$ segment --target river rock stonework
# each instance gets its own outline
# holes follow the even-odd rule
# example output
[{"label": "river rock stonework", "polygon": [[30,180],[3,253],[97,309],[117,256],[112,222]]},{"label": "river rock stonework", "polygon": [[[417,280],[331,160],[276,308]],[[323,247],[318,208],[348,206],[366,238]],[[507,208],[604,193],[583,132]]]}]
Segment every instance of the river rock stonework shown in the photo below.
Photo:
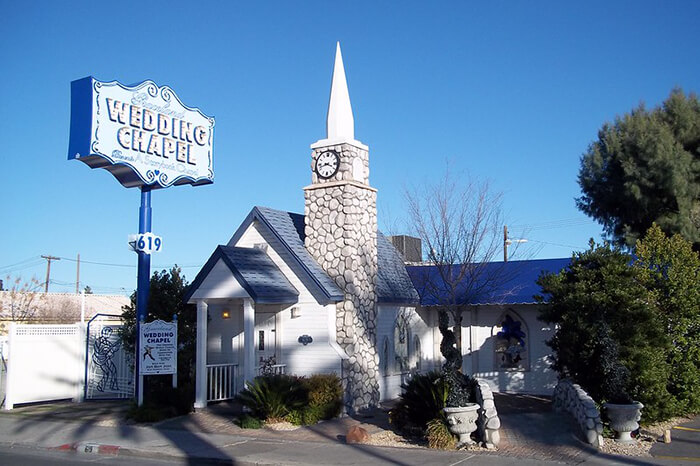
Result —
[{"label": "river rock stonework", "polygon": [[[354,413],[379,404],[379,365],[376,341],[377,222],[376,217],[376,190],[368,185],[368,150],[347,144],[320,148],[312,152],[312,185],[305,188],[305,247],[344,293],[344,300],[336,304],[336,340],[350,358],[343,361],[343,382],[348,410]],[[337,151],[340,155],[340,165],[337,173],[330,179],[320,179],[313,170],[314,160],[320,153],[330,149]]]}]

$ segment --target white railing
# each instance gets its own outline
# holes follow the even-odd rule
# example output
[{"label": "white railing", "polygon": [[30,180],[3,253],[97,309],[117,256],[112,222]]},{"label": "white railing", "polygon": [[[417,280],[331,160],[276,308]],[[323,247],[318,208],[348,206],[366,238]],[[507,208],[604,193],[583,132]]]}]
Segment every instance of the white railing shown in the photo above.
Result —
[{"label": "white railing", "polygon": [[207,366],[207,402],[228,400],[233,398],[236,393],[236,380],[238,369],[238,364],[212,364]]},{"label": "white railing", "polygon": [[256,371],[257,375],[263,375],[264,372],[268,374],[277,375],[281,375],[285,374],[286,368],[286,364],[274,364],[272,365],[260,366],[256,367]]}]

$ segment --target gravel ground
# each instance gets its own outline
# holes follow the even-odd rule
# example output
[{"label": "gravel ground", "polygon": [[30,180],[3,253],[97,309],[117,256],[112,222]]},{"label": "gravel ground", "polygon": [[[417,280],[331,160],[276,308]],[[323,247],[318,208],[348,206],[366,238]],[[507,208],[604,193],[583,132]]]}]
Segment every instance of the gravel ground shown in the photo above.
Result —
[{"label": "gravel ground", "polygon": [[[601,452],[616,455],[644,457],[651,457],[649,451],[654,443],[658,441],[663,441],[663,434],[665,430],[670,429],[674,426],[688,421],[692,418],[679,417],[663,422],[647,426],[641,428],[635,442],[630,444],[621,444],[614,441],[614,439],[606,438]],[[384,446],[407,448],[427,448],[427,443],[408,440],[401,436],[391,431],[383,431],[372,435],[367,443],[371,445]],[[473,445],[465,448],[477,451],[493,451],[477,445]]]}]

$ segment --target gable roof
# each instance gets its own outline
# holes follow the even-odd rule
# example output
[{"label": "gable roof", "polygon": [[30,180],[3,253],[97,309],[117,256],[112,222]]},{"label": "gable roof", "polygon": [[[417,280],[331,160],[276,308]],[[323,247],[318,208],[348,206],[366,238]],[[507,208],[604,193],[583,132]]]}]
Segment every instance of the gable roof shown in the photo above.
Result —
[{"label": "gable roof", "polygon": [[414,287],[403,260],[394,246],[382,233],[378,231],[377,236],[378,270],[377,287],[378,303],[384,303],[407,304],[418,304],[420,300],[418,293]]},{"label": "gable roof", "polygon": [[[536,282],[542,272],[556,273],[568,266],[571,258],[558,258],[503,262],[492,262],[479,265],[478,275],[474,281],[471,293],[465,288],[470,284],[466,280],[461,283],[454,294],[458,305],[500,304],[512,305],[517,304],[535,304],[534,296],[542,291]],[[434,265],[418,265],[406,267],[413,284],[421,297],[420,301],[422,306],[433,306],[446,303],[450,296],[447,285],[441,282],[438,268]]]},{"label": "gable roof", "polygon": [[319,303],[323,305],[341,301],[344,295],[340,289],[313,258],[304,245],[304,216],[288,212],[257,206],[252,209],[230,240],[229,245],[236,244],[241,237],[252,224],[257,221],[261,235],[285,262]]},{"label": "gable roof", "polygon": [[202,283],[214,266],[221,260],[228,268],[239,283],[256,303],[267,304],[296,303],[299,293],[264,251],[256,248],[244,248],[219,245],[204,266],[197,275],[185,294],[185,303],[189,300]]},{"label": "gable roof", "polygon": [[[319,303],[324,304],[341,301],[343,297],[343,292],[314,259],[304,245],[305,233],[304,215],[263,207],[255,206],[228,243],[235,244],[252,223],[257,220],[263,236],[297,275]],[[419,297],[411,282],[401,258],[394,247],[382,233],[378,232],[377,238],[378,258],[377,298],[379,303],[418,304]]]}]

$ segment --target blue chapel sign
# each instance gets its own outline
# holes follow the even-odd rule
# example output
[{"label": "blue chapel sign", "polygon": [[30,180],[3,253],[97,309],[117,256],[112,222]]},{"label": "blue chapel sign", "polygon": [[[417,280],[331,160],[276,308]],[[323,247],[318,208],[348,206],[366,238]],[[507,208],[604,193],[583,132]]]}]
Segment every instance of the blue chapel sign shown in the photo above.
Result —
[{"label": "blue chapel sign", "polygon": [[204,114],[198,109],[185,106],[169,86],[159,86],[148,80],[133,86],[125,86],[116,81],[102,83],[91,76],[71,82],[71,115],[70,138],[68,158],[80,160],[92,168],[104,168],[113,174],[121,184],[127,187],[142,187],[161,188],[183,184],[200,185],[213,183],[212,151],[214,119]]},{"label": "blue chapel sign", "polygon": [[[92,168],[105,168],[126,188],[138,187],[141,191],[141,204],[139,210],[139,229],[134,250],[138,253],[137,302],[137,335],[141,334],[141,322],[146,319],[150,282],[150,252],[160,250],[162,239],[151,233],[151,193],[153,189],[185,184],[196,186],[213,183],[213,166],[212,161],[214,120],[197,109],[185,106],[170,87],[158,85],[149,80],[132,86],[125,86],[116,81],[102,82],[90,76],[71,82],[71,115],[68,160],[80,160]],[[137,390],[138,405],[142,405],[143,393],[141,359],[136,356]],[[142,346],[138,336],[135,343],[137,356],[144,348],[149,350],[146,356],[152,355],[153,346]],[[152,240],[155,249],[145,246],[148,239]],[[144,247],[139,246],[143,239]]]}]

